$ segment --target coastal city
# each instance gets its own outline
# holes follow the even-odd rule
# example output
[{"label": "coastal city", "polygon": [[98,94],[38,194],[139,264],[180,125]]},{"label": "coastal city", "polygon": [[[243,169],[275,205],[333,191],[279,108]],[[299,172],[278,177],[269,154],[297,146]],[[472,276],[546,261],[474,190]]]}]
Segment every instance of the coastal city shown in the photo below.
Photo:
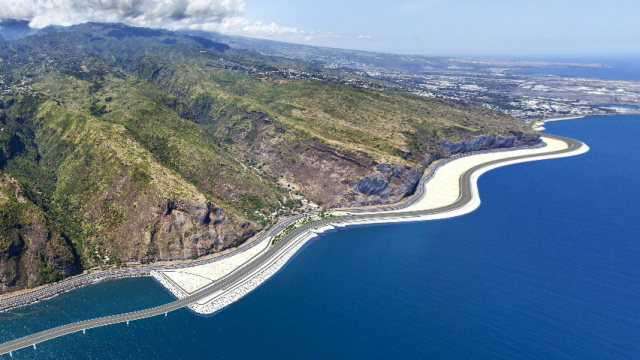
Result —
[{"label": "coastal city", "polygon": [[[286,62],[276,67],[258,68],[232,58],[220,58],[215,62],[217,67],[268,81],[287,81],[286,79],[341,83],[364,89],[382,91],[401,91],[424,97],[445,99],[464,104],[474,105],[496,110],[526,121],[550,118],[595,115],[634,114],[640,113],[640,81],[524,73],[522,69],[543,69],[547,67],[602,68],[607,64],[562,63],[527,61],[485,60],[458,58],[412,56],[374,53],[313,47],[254,39],[247,43],[248,39],[219,36],[222,40],[241,39],[238,43],[230,43],[238,48],[252,47],[265,55],[283,57],[295,60],[309,61],[319,67],[314,71],[285,66]],[[30,94],[33,78],[8,78],[0,72],[0,96]],[[50,59],[45,66],[30,61],[25,65],[32,66],[35,73],[41,73],[48,67],[57,65]],[[75,64],[79,73],[86,72],[93,62]],[[12,65],[10,61],[0,62],[0,70]],[[279,77],[286,80],[272,80]]]},{"label": "coastal city", "polygon": [[[640,113],[640,81],[592,78],[524,73],[522,69],[538,69],[561,67],[578,68],[605,68],[608,64],[594,63],[562,63],[530,61],[484,60],[465,58],[433,57],[398,55],[313,47],[251,39],[242,39],[234,46],[258,48],[264,54],[283,56],[293,59],[311,61],[327,69],[354,75],[353,77],[339,76],[315,76],[316,80],[345,82],[358,87],[380,89],[394,89],[425,97],[446,99],[462,103],[476,105],[500,111],[523,120],[534,120],[548,118],[595,115],[630,114]],[[311,77],[307,73],[292,69],[283,75],[298,78]]]}]

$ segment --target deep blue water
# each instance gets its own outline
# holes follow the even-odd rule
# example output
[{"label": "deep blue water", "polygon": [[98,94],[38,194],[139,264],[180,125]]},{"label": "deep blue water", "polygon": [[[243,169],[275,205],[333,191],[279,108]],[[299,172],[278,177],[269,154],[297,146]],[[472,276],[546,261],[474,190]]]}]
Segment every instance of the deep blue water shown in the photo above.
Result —
[{"label": "deep blue water", "polygon": [[[203,318],[182,310],[160,317],[87,331],[86,335],[74,334],[18,351],[13,358],[25,359],[351,359],[640,359],[640,166],[640,116],[619,116],[547,123],[547,131],[583,140],[592,148],[589,153],[576,157],[520,164],[491,171],[479,178],[482,206],[473,213],[457,218],[437,221],[344,229],[324,236],[314,242],[276,276],[243,299],[213,317]],[[51,326],[94,316],[159,304],[173,299],[150,278],[108,282],[91,286],[27,307],[0,314],[0,343]]]},{"label": "deep blue water", "polygon": [[604,68],[559,67],[537,68],[528,68],[520,69],[519,72],[534,74],[546,74],[567,76],[610,79],[623,80],[640,80],[640,68],[638,65],[640,62],[640,57],[626,57],[622,58],[614,57],[601,57],[588,60],[581,58],[577,60],[573,59],[553,59],[552,61],[568,62],[597,63],[602,63],[608,66]]}]

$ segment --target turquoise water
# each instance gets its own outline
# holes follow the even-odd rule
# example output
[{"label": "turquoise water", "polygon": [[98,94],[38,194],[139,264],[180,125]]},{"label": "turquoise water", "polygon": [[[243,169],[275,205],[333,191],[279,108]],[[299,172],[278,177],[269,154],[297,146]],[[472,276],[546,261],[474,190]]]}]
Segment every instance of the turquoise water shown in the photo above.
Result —
[{"label": "turquoise water", "polygon": [[[74,334],[13,353],[15,359],[346,359],[640,359],[640,211],[637,203],[640,192],[640,116],[617,116],[548,123],[548,132],[581,139],[592,147],[589,153],[576,157],[520,164],[494,170],[482,176],[478,182],[483,203],[476,212],[457,218],[437,221],[342,229],[316,240],[270,281],[217,315],[204,319],[184,309],[161,317],[86,331],[86,335]],[[108,282],[91,286],[33,305],[0,314],[0,342],[71,321],[164,303],[173,299],[150,278]]]}]

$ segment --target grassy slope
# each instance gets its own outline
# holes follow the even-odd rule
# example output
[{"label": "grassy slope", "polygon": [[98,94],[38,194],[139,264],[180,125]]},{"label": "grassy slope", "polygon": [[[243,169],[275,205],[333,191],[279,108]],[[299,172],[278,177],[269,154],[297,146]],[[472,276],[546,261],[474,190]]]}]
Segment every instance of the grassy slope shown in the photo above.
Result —
[{"label": "grassy slope", "polygon": [[[354,181],[373,172],[376,163],[406,164],[416,168],[444,155],[436,143],[442,139],[458,140],[480,135],[510,135],[512,131],[527,132],[525,124],[496,112],[398,93],[364,90],[344,84],[280,77],[278,66],[309,69],[313,66],[239,52],[224,54],[197,46],[193,39],[155,30],[140,36],[111,36],[113,28],[101,25],[80,25],[64,32],[2,45],[0,68],[9,81],[31,83],[33,96],[18,96],[2,98],[0,118],[5,129],[0,135],[0,175],[7,176],[1,187],[8,195],[15,186],[23,190],[24,204],[7,197],[0,206],[0,212],[12,220],[2,231],[0,264],[15,264],[4,268],[3,279],[13,278],[11,274],[22,272],[21,287],[52,280],[46,269],[64,271],[124,260],[174,259],[202,255],[239,242],[270,223],[254,212],[270,213],[281,207],[289,197],[277,182],[284,178],[293,182],[312,200],[339,203],[348,199]],[[36,223],[57,245],[29,245],[24,223]],[[37,220],[25,220],[24,213],[39,214]],[[208,212],[204,220],[196,218],[201,211]],[[177,44],[160,44],[165,40],[176,40]],[[29,264],[15,265],[27,258]],[[28,244],[17,251],[19,242]]]},{"label": "grassy slope", "polygon": [[[375,156],[381,162],[402,162],[401,156],[406,152],[439,152],[436,142],[444,138],[455,141],[477,135],[510,135],[510,131],[528,132],[525,125],[505,115],[487,109],[467,107],[434,99],[429,99],[401,93],[369,91],[342,84],[302,80],[282,79],[276,76],[249,76],[239,73],[207,66],[207,57],[196,60],[176,62],[163,69],[154,80],[177,93],[183,94],[187,101],[207,101],[212,105],[208,116],[202,122],[203,126],[217,130],[217,136],[224,138],[224,131],[230,129],[243,129],[249,133],[255,129],[250,118],[243,119],[242,115],[252,111],[264,111],[274,119],[295,130],[295,138],[305,137],[355,151],[364,151]],[[229,113],[229,109],[234,109],[236,113]]]}]

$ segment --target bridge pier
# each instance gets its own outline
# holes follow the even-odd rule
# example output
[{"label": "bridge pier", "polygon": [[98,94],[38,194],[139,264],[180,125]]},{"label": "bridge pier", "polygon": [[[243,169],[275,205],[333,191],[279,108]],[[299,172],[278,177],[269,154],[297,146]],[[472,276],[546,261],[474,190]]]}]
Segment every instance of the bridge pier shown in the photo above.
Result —
[{"label": "bridge pier", "polygon": [[166,311],[165,314],[165,318],[166,318],[168,313]]},{"label": "bridge pier", "polygon": [[83,335],[86,334],[86,329],[83,329]]},{"label": "bridge pier", "polygon": [[9,353],[11,358],[12,356],[13,358],[11,350]]},{"label": "bridge pier", "polygon": [[33,344],[33,347],[35,351],[36,349],[36,344]]},{"label": "bridge pier", "polygon": [[127,326],[129,326],[129,321],[127,319]]}]

